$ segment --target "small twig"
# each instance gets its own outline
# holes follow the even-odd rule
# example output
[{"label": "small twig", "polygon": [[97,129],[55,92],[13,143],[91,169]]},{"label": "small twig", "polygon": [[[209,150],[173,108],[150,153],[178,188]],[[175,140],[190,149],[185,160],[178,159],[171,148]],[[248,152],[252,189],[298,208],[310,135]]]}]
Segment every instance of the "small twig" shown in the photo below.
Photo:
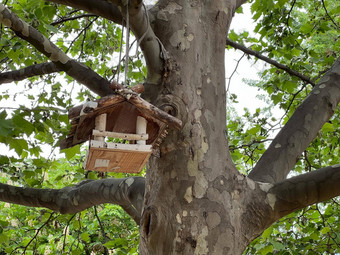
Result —
[{"label": "small twig", "polygon": [[336,28],[340,28],[339,27],[335,22],[331,16],[329,14],[325,5],[324,0],[321,0],[322,4],[327,16],[329,17],[332,22],[335,26]]},{"label": "small twig", "polygon": [[89,24],[84,27],[77,36],[73,39],[68,48],[65,52],[65,54],[67,54],[74,42],[79,38],[81,34],[89,28],[98,18],[98,16],[95,17],[97,18],[94,18],[91,22],[90,20]]},{"label": "small twig", "polygon": [[68,221],[65,228],[64,238],[63,240],[62,253],[63,253],[65,248],[66,242],[67,230],[69,227],[69,225],[70,223],[77,214],[77,213],[73,214],[72,216]]},{"label": "small twig", "polygon": [[263,143],[268,141],[272,141],[274,139],[265,139],[260,141],[254,140],[253,142],[246,144],[241,145],[237,147],[230,145],[229,148],[230,150],[234,150],[244,148],[249,147],[254,144],[259,143]]},{"label": "small twig", "polygon": [[227,93],[228,92],[230,87],[231,80],[233,76],[236,72],[240,62],[242,59],[246,54],[247,53],[244,53],[239,60],[238,60],[233,72],[232,73],[228,79],[227,77],[228,81],[227,91],[226,89]]},{"label": "small twig", "polygon": [[286,22],[286,24],[290,33],[291,34],[292,34],[289,24],[289,22],[290,16],[296,2],[296,0],[294,0],[289,11],[288,12],[288,16]]},{"label": "small twig", "polygon": [[74,20],[86,17],[98,17],[97,15],[91,14],[81,14],[83,15],[78,15],[73,17],[63,18],[54,22],[50,23],[50,25],[54,26],[65,22]]},{"label": "small twig", "polygon": [[98,215],[97,208],[97,206],[92,207],[94,208],[94,213],[97,220],[99,224],[102,235],[105,241],[109,240],[109,238],[106,234],[100,219]]},{"label": "small twig", "polygon": [[33,238],[31,238],[31,239],[24,248],[24,250],[22,254],[25,254],[28,247],[37,237],[42,228],[46,226],[50,221],[52,218],[54,214],[53,212],[52,212],[49,217],[44,224],[37,229],[35,234]]},{"label": "small twig", "polygon": [[315,85],[315,83],[308,77],[291,69],[287,66],[279,63],[278,62],[267,57],[259,53],[233,41],[231,39],[227,38],[226,43],[231,46],[242,51],[247,54],[254,56],[280,69],[285,71],[289,74],[293,76],[295,76],[306,82],[310,84],[314,87]]}]

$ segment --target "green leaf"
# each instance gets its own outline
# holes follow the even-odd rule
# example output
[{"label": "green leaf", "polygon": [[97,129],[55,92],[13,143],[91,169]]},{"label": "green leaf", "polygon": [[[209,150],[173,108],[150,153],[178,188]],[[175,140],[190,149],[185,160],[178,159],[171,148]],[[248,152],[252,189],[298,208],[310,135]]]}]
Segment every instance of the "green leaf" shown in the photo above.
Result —
[{"label": "green leaf", "polygon": [[14,127],[12,120],[2,119],[0,119],[0,135],[3,136],[8,136],[11,132],[11,131]]},{"label": "green leaf", "polygon": [[326,122],[322,128],[322,131],[325,132],[333,132],[334,130],[334,128],[332,124],[327,122],[327,124]]},{"label": "green leaf", "polygon": [[263,238],[265,239],[269,237],[273,231],[273,228],[271,227],[267,229],[263,232],[262,237]]},{"label": "green leaf", "polygon": [[90,241],[90,237],[88,232],[83,232],[80,236],[83,241],[85,242],[89,242]]},{"label": "green leaf", "polygon": [[57,33],[58,31],[59,30],[55,27],[51,25],[47,24],[45,24],[46,29],[52,31],[50,32]]},{"label": "green leaf", "polygon": [[66,158],[69,160],[71,160],[75,155],[80,153],[80,145],[78,145],[65,149],[61,150],[62,153],[65,153]]},{"label": "green leaf", "polygon": [[260,254],[262,255],[266,255],[272,252],[273,252],[273,246],[271,245],[269,245],[265,247],[260,250]]},{"label": "green leaf", "polygon": [[301,32],[305,34],[311,32],[311,31],[313,28],[312,24],[308,23],[306,23],[302,25],[300,29]]},{"label": "green leaf", "polygon": [[32,134],[35,129],[34,125],[23,118],[23,116],[17,115],[16,114],[13,118],[13,123],[19,128],[25,132],[28,136]]},{"label": "green leaf", "polygon": [[325,234],[329,232],[330,232],[330,228],[327,226],[328,227],[323,227],[325,228],[321,229],[320,233],[321,231],[321,234]]},{"label": "green leaf", "polygon": [[0,236],[0,243],[7,243],[9,240],[8,236],[4,233],[1,233]]}]

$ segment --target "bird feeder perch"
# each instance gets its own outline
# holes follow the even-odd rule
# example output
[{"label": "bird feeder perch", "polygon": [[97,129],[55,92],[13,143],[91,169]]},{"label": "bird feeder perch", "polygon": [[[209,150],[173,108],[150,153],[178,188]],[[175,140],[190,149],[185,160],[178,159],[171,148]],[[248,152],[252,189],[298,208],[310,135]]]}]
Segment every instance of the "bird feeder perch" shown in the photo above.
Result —
[{"label": "bird feeder perch", "polygon": [[114,172],[137,173],[141,171],[152,153],[160,144],[167,134],[166,128],[170,126],[181,129],[181,121],[152,105],[138,96],[137,94],[130,90],[125,90],[123,93],[110,95],[102,98],[94,102],[88,102],[70,109],[69,116],[71,123],[71,128],[69,136],[60,142],[61,149],[65,149],[89,140],[89,150],[84,165],[84,169],[104,172]]}]

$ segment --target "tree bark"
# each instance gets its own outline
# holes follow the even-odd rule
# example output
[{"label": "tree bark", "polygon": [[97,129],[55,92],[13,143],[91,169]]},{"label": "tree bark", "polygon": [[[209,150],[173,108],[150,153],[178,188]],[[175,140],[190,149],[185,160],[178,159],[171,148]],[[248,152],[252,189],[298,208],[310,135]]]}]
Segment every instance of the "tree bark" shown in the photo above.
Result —
[{"label": "tree bark", "polygon": [[[159,58],[150,70],[155,69],[147,83],[143,96],[155,105],[180,119],[183,125],[181,130],[171,129],[160,149],[160,157],[153,157],[149,160],[146,178],[134,178],[94,181],[85,181],[73,187],[69,187],[59,190],[41,190],[16,187],[0,184],[0,200],[30,206],[41,206],[65,213],[77,212],[96,204],[105,203],[115,203],[121,205],[140,225],[140,254],[156,255],[165,254],[242,254],[248,244],[275,221],[286,214],[314,203],[323,201],[340,194],[339,176],[339,165],[330,167],[285,180],[300,153],[310,142],[324,123],[329,119],[340,100],[339,79],[339,59],[335,64],[332,70],[322,78],[312,92],[277,137],[248,177],[241,175],[237,170],[230,157],[226,133],[226,100],[224,64],[225,41],[230,23],[236,8],[242,4],[244,0],[206,1],[199,0],[181,1],[160,0],[150,12],[150,21],[146,22],[145,17],[141,12],[141,1],[131,1],[131,7],[138,7],[131,13],[131,21],[138,38],[142,38],[145,25],[151,30],[143,42],[153,41],[144,52],[150,59]],[[114,4],[99,0],[97,7],[94,0],[55,0],[54,2],[76,6],[100,15],[99,10],[105,6],[112,8],[103,14],[111,16],[110,12],[117,12],[116,6],[125,7],[122,1],[112,0]],[[0,4],[0,19],[8,25],[8,15]],[[32,33],[26,26],[18,28],[17,32]],[[166,54],[171,58],[161,58],[160,53]],[[82,109],[76,108],[73,115]],[[101,94],[110,93],[102,89]],[[157,40],[157,48],[153,45]],[[158,77],[163,69],[162,77]],[[121,12],[123,18],[126,12]],[[156,53],[151,53],[153,47]]]},{"label": "tree bark", "polygon": [[340,101],[340,58],[338,58],[331,68],[319,81],[308,96],[296,110],[292,116],[273,141],[269,147],[262,156],[252,171],[250,172],[249,177],[257,181],[275,183],[284,180],[295,164],[301,154],[315,137],[321,128],[331,117]]},{"label": "tree bark", "polygon": [[57,212],[64,213],[73,213],[80,212],[95,205],[99,205],[105,203],[113,203],[119,205],[139,224],[142,209],[145,185],[145,180],[141,177],[130,177],[123,179],[109,179],[93,181],[94,180],[86,180],[81,182],[74,186],[66,187],[59,190],[57,189],[37,189],[33,188],[17,187],[0,183],[0,201],[35,207],[45,207]]},{"label": "tree bark", "polygon": [[170,55],[169,72],[163,86],[146,86],[145,97],[158,106],[170,105],[177,110],[173,113],[183,121],[183,129],[179,132],[171,131],[161,147],[161,159],[150,159],[147,174],[145,204],[142,219],[140,250],[141,254],[241,254],[251,238],[242,222],[242,215],[245,210],[242,204],[250,193],[246,179],[238,173],[230,158],[225,130],[226,116],[225,106],[226,102],[224,63],[225,40],[230,22],[236,6],[234,1],[183,1],[179,2],[169,1],[160,1],[152,11],[155,17],[154,26],[155,32]]}]

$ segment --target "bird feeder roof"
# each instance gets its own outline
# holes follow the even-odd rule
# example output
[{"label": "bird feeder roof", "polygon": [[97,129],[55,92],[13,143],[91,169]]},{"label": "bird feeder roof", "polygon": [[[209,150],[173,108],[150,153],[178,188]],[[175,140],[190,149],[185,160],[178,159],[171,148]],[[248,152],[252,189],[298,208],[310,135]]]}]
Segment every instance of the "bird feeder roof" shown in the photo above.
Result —
[{"label": "bird feeder roof", "polygon": [[130,90],[125,90],[124,93],[109,95],[93,102],[87,102],[81,105],[69,109],[69,117],[71,124],[70,132],[66,139],[60,141],[60,148],[65,149],[84,142],[91,139],[92,134],[92,130],[95,129],[95,118],[99,115],[107,113],[106,130],[117,132],[134,134],[136,131],[136,122],[137,116],[143,116],[147,121],[147,131],[149,138],[146,144],[154,144],[157,139],[167,126],[173,127],[177,129],[181,128],[182,122],[178,119],[149,103]]}]

